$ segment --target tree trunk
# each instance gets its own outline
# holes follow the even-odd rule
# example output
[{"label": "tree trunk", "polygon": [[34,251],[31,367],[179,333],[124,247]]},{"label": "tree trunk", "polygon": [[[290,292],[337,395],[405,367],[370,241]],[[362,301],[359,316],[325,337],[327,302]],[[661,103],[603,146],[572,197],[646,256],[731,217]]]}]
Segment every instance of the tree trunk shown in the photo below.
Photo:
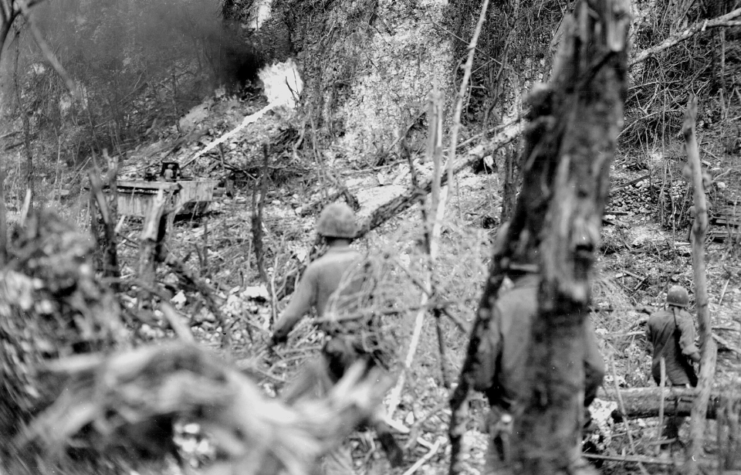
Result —
[{"label": "tree trunk", "polygon": [[[104,277],[116,279],[120,278],[120,268],[118,260],[117,243],[115,228],[117,221],[117,198],[116,185],[117,165],[115,165],[106,178],[104,183],[97,174],[101,173],[97,169],[89,174],[91,189],[90,204],[91,216],[91,231],[96,243],[94,255],[94,261],[96,269],[101,272]],[[105,184],[109,185],[110,193],[107,198],[103,191]],[[113,286],[114,290],[118,290],[118,283],[114,281]]]},{"label": "tree trunk", "polygon": [[516,149],[506,154],[504,165],[503,195],[502,202],[501,223],[509,221],[513,216],[516,203],[516,195],[518,184],[519,172],[518,160],[519,156]]},{"label": "tree trunk", "polygon": [[[660,412],[661,388],[657,387],[653,388],[640,388],[621,390],[620,395],[623,402],[624,412],[617,408],[612,414],[613,418],[617,423],[624,418],[631,419],[658,417]],[[664,416],[676,414],[689,417],[697,392],[695,388],[666,388],[664,392]],[[734,403],[741,401],[738,397],[729,397],[717,392],[712,392],[709,396],[706,417],[710,419],[716,419],[719,409],[729,402]],[[612,389],[599,394],[598,398],[614,401],[618,401],[618,393]]]},{"label": "tree trunk", "polygon": [[521,414],[515,414],[513,453],[516,469],[524,473],[541,474],[568,472],[579,453],[583,412],[584,366],[573,362],[585,361],[584,321],[587,317],[594,255],[599,248],[602,216],[609,190],[609,171],[622,121],[626,90],[627,38],[631,6],[626,0],[586,0],[577,4],[566,28],[549,87],[531,94],[532,120],[526,138],[523,188],[512,226],[517,233],[521,228],[526,247],[539,247],[542,278],[539,299],[539,314],[534,322],[526,372],[530,395]]},{"label": "tree trunk", "polygon": [[[165,209],[170,200],[170,194],[160,190],[155,198],[151,209],[144,221],[143,227],[140,238],[139,263],[138,270],[139,278],[147,285],[153,288],[156,278],[156,264],[161,261],[160,256],[166,231],[166,226],[167,218]],[[149,293],[143,289],[139,294],[139,304],[141,305]]]},{"label": "tree trunk", "polygon": [[577,3],[573,16],[564,21],[568,22],[549,86],[536,88],[529,97],[530,109],[523,153],[523,185],[504,245],[495,251],[458,385],[451,399],[451,473],[457,473],[456,459],[464,424],[465,401],[480,339],[487,331],[508,259],[528,261],[533,249],[538,248],[542,279],[539,300],[539,313],[533,326],[526,373],[530,396],[514,414],[515,425],[512,440],[512,454],[515,473],[546,474],[568,472],[580,448],[584,377],[583,365],[572,363],[584,360],[584,323],[588,310],[594,252],[598,250],[602,216],[608,192],[610,166],[621,125],[626,87],[627,37],[631,5],[625,0],[587,0]]},{"label": "tree trunk", "polygon": [[714,376],[717,353],[717,347],[712,336],[711,320],[708,310],[708,298],[705,266],[704,247],[708,223],[708,213],[699,153],[695,131],[695,124],[697,109],[697,99],[693,95],[688,104],[683,130],[688,158],[688,163],[691,167],[694,192],[694,204],[696,215],[692,229],[692,260],[694,275],[696,306],[698,314],[699,336],[701,351],[700,373],[696,399],[693,404],[691,415],[690,438],[686,453],[685,471],[686,475],[695,475],[699,472],[698,461],[702,455],[705,429],[705,415]]}]

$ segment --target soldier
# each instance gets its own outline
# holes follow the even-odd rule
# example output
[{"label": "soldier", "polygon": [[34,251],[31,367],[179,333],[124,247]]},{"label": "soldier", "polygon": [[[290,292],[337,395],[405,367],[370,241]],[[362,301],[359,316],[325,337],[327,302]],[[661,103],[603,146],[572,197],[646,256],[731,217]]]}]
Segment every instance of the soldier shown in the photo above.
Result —
[{"label": "soldier", "polygon": [[[343,276],[357,267],[363,256],[350,246],[356,233],[355,215],[345,203],[335,203],[327,206],[322,212],[317,224],[317,233],[325,239],[328,249],[326,253],[307,267],[289,304],[275,324],[270,344],[272,346],[286,342],[290,331],[313,306],[320,320],[324,317],[335,293],[341,284],[345,284],[340,292],[350,294],[358,292],[362,284],[362,278],[343,280]],[[360,329],[336,323],[325,325],[331,336],[322,349],[324,374],[317,374],[317,380],[328,380],[332,384],[337,382],[351,365],[359,360],[365,361],[367,369],[376,365],[386,366],[375,350],[366,347],[368,338],[356,338],[355,331]],[[347,474],[352,472],[352,460],[349,452],[345,447],[325,456],[323,463],[325,473]],[[392,465],[401,465],[403,456],[387,425],[377,420],[372,422]]]},{"label": "soldier", "polygon": [[[685,309],[688,305],[689,299],[687,291],[682,286],[672,286],[667,293],[667,308],[653,313],[648,320],[647,337],[653,348],[652,367],[652,375],[657,384],[661,385],[661,361],[664,360],[666,381],[672,386],[687,387],[695,387],[698,379],[692,364],[700,362],[700,353],[694,343],[695,333],[692,318]],[[678,439],[679,429],[684,421],[685,416],[675,416],[667,418],[662,434],[662,439],[670,439],[662,445],[662,450],[670,450],[670,444]]]},{"label": "soldier", "polygon": [[[538,291],[540,279],[534,255],[526,262],[511,262],[506,272],[513,284],[510,288],[501,290],[492,314],[489,327],[481,337],[473,374],[473,389],[484,392],[491,406],[489,418],[489,448],[486,455],[485,474],[493,474],[510,468],[509,440],[514,422],[513,417],[523,410],[522,404],[528,396],[525,392],[528,386],[525,377],[527,354],[533,324],[538,312]],[[584,405],[586,416],[585,428],[591,419],[587,408],[594,400],[605,373],[604,364],[590,320],[586,318],[584,322],[585,345],[584,368],[585,372]],[[500,246],[507,231],[504,227],[499,233]]]}]

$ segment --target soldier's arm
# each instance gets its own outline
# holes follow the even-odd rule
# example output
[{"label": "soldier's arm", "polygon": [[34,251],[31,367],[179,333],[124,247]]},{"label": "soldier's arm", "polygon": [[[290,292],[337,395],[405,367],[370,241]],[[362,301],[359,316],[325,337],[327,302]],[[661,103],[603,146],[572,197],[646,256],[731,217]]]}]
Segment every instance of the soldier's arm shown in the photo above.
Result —
[{"label": "soldier's arm", "polygon": [[649,319],[646,323],[646,336],[648,343],[647,348],[649,353],[653,353],[653,346],[652,325],[651,318],[649,318]]},{"label": "soldier's arm", "polygon": [[585,397],[584,402],[586,406],[590,405],[592,401],[596,398],[598,388],[602,385],[606,370],[604,360],[600,352],[596,334],[589,316],[585,321],[585,341],[586,343],[584,365],[585,363]]},{"label": "soldier's arm", "polygon": [[694,342],[695,338],[695,332],[693,323],[691,317],[685,312],[677,321],[680,331],[680,336],[679,343],[683,354],[694,362],[700,362],[700,353]]},{"label": "soldier's arm", "polygon": [[272,338],[274,342],[281,342],[286,340],[289,333],[298,322],[311,308],[315,304],[316,296],[316,281],[313,270],[309,267],[302,278],[288,305],[275,324]]}]

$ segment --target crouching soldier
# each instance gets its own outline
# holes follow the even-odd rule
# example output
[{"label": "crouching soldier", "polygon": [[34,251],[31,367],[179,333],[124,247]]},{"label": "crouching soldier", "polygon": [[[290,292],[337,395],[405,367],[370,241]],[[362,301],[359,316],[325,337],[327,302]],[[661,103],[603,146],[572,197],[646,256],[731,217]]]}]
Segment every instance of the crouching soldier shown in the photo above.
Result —
[{"label": "crouching soldier", "polygon": [[[685,387],[692,387],[696,386],[698,379],[692,363],[700,363],[700,353],[694,342],[695,334],[692,318],[689,313],[685,310],[689,302],[688,292],[682,286],[672,286],[667,293],[667,308],[653,313],[648,320],[647,337],[653,348],[652,363],[652,375],[657,384],[661,385],[661,360],[665,362],[665,371],[666,383],[672,386]],[[670,449],[672,442],[678,441],[679,430],[684,421],[685,417],[673,416],[667,418],[663,429],[662,438],[667,439],[661,447],[664,451]]]},{"label": "crouching soldier", "polygon": [[[506,473],[511,467],[509,443],[515,416],[524,409],[523,405],[527,398],[526,364],[532,329],[538,310],[538,289],[541,282],[534,256],[529,262],[511,262],[506,272],[513,285],[509,288],[501,290],[492,314],[489,327],[485,334],[481,335],[473,375],[473,388],[486,394],[491,407],[488,423],[489,427],[489,448],[486,455],[485,474]],[[595,398],[605,374],[604,362],[598,348],[596,335],[588,318],[584,322],[585,343],[584,366],[585,376],[584,403],[587,425],[590,419],[588,408]],[[507,232],[502,228],[499,233],[503,235]]]},{"label": "crouching soldier", "polygon": [[[275,324],[270,346],[285,343],[291,330],[312,307],[316,309],[318,320],[324,322],[321,328],[326,331],[328,338],[322,350],[323,362],[315,375],[318,380],[326,380],[327,384],[335,384],[356,361],[364,361],[367,370],[377,365],[388,369],[382,353],[374,343],[377,332],[358,334],[368,329],[352,323],[332,322],[330,318],[325,318],[331,305],[335,313],[341,315],[343,309],[337,308],[338,294],[354,295],[360,291],[363,283],[362,272],[356,272],[363,256],[350,246],[356,234],[355,214],[347,205],[340,203],[329,204],[322,212],[317,223],[317,233],[325,239],[328,248],[326,253],[307,267],[288,306]],[[342,447],[324,458],[322,465],[325,474],[348,474],[353,472],[351,457],[348,448]],[[372,423],[391,463],[395,466],[402,463],[403,455],[387,425],[376,418]],[[297,393],[303,391],[294,387],[287,391]],[[347,279],[348,274],[357,277]],[[288,394],[288,399],[295,396]]]}]

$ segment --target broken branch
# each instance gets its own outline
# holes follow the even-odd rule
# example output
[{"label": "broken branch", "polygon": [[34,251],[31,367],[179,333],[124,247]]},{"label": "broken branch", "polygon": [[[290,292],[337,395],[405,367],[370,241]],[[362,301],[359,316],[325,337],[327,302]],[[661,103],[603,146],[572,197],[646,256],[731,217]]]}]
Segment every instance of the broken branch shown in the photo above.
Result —
[{"label": "broken branch", "polygon": [[741,15],[741,8],[738,8],[726,14],[711,20],[707,20],[699,21],[679,32],[672,35],[659,44],[655,46],[642,51],[636,55],[630,63],[631,66],[644,61],[650,57],[660,52],[672,47],[709,28],[733,26],[738,26],[735,24],[740,22],[730,22]]}]

